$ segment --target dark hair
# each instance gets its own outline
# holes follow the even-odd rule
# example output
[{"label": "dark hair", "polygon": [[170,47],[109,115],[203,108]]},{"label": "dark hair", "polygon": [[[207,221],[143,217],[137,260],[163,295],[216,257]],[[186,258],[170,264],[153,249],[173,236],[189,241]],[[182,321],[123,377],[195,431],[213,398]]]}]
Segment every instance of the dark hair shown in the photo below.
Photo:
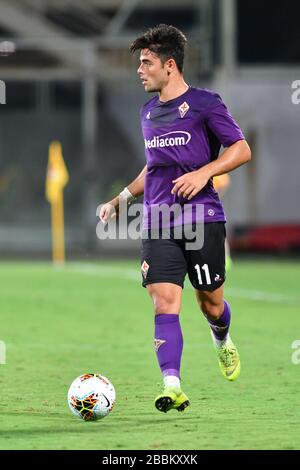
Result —
[{"label": "dark hair", "polygon": [[162,63],[166,62],[169,58],[173,58],[181,74],[183,70],[184,54],[184,48],[187,40],[184,34],[177,28],[171,25],[160,24],[152,28],[149,28],[144,34],[135,39],[135,40],[130,47],[130,51],[133,53],[138,50],[143,49],[148,49],[156,54],[161,59]]}]

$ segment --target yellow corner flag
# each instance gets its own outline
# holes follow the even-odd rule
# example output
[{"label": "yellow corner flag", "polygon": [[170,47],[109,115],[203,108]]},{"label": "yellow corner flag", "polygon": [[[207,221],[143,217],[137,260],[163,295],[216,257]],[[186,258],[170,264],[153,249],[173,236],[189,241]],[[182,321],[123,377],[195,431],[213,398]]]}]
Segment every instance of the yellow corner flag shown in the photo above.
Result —
[{"label": "yellow corner flag", "polygon": [[59,141],[55,141],[50,144],[49,149],[49,155],[47,172],[46,183],[46,196],[49,202],[53,203],[57,202],[61,195],[64,187],[67,183],[69,179],[68,172],[63,159],[61,145]]},{"label": "yellow corner flag", "polygon": [[55,141],[50,144],[46,180],[46,199],[50,202],[51,206],[52,232],[52,250],[53,262],[58,263],[64,263],[65,259],[64,227],[63,190],[69,179],[69,175],[63,159],[61,145],[59,141]]}]

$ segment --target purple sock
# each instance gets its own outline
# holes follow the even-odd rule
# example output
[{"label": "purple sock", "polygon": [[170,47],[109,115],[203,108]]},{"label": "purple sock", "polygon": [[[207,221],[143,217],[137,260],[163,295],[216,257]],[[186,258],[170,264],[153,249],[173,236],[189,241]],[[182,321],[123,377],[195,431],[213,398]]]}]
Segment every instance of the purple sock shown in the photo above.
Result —
[{"label": "purple sock", "polygon": [[176,376],[180,378],[180,365],[183,346],[183,340],[181,328],[179,320],[179,315],[175,314],[159,314],[155,316],[155,348],[158,360],[163,376],[170,375]]},{"label": "purple sock", "polygon": [[224,301],[224,310],[222,314],[218,320],[214,320],[208,319],[211,328],[214,335],[217,340],[222,340],[227,336],[229,329],[231,317],[231,313],[229,304],[225,299]]}]

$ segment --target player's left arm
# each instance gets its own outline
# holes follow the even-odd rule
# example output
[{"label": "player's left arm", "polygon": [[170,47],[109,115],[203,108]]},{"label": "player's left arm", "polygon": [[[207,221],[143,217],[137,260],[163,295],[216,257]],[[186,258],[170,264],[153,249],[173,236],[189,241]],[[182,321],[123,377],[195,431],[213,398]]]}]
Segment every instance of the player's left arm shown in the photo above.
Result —
[{"label": "player's left arm", "polygon": [[213,177],[230,172],[249,161],[251,158],[251,150],[241,130],[219,95],[212,92],[210,95],[210,102],[204,113],[204,120],[205,124],[216,137],[226,150],[218,158],[203,166],[198,170],[185,174],[173,181],[174,185],[172,192],[174,194],[182,195],[189,200],[193,198],[208,182]]},{"label": "player's left arm", "polygon": [[247,142],[243,139],[236,142],[227,148],[225,150],[219,158],[205,165],[198,170],[185,174],[178,178],[173,180],[174,186],[171,192],[180,196],[181,195],[189,200],[193,198],[208,182],[212,177],[233,171],[233,170],[246,163],[251,159],[251,151]]}]

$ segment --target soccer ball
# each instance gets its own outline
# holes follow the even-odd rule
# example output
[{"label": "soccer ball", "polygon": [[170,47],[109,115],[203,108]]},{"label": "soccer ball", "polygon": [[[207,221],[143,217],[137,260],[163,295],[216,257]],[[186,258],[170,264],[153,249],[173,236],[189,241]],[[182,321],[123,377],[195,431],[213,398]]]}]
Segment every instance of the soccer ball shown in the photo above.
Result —
[{"label": "soccer ball", "polygon": [[114,387],[110,381],[105,377],[99,374],[89,373],[91,374],[85,374],[78,377],[72,382],[68,392],[68,404],[71,411],[80,418],[86,421],[97,420],[105,417],[110,413],[115,403],[116,395]]}]

